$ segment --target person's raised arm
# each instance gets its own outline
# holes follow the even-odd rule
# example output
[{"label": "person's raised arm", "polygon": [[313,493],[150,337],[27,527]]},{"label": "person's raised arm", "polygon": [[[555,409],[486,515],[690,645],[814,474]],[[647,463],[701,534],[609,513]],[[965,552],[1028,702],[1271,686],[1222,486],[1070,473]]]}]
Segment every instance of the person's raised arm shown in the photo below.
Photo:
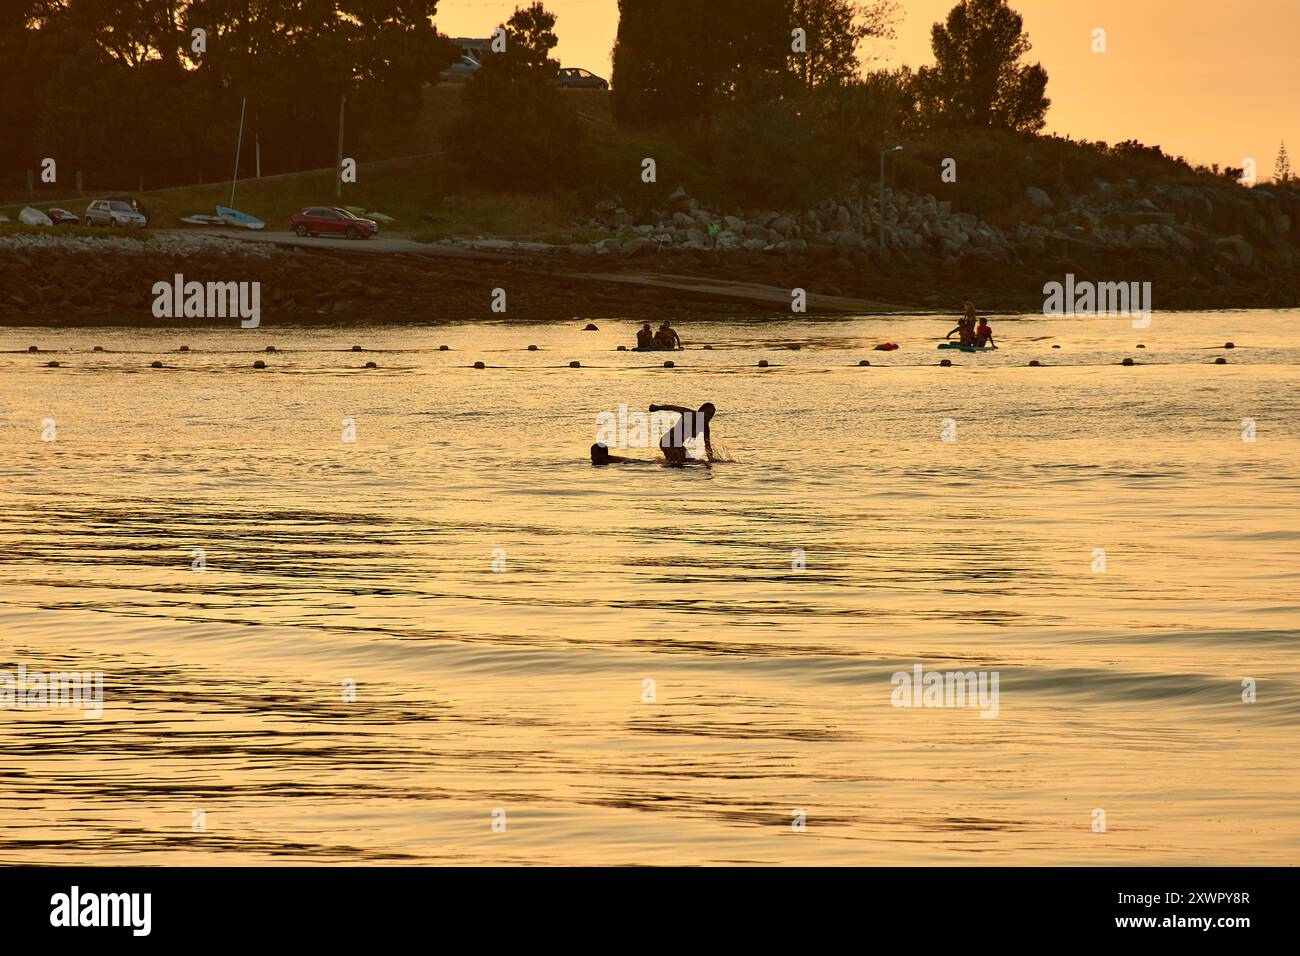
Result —
[{"label": "person's raised arm", "polygon": [[690,414],[694,415],[697,410],[674,405],[657,405],[653,404],[649,406],[649,411],[652,413],[659,411],[675,412],[684,415]]}]

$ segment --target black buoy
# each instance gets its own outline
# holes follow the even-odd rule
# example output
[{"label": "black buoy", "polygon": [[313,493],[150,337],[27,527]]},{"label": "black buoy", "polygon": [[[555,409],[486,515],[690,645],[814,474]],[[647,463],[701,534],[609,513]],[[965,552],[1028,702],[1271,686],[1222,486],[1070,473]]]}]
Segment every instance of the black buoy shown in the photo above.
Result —
[{"label": "black buoy", "polygon": [[253,363],[253,367],[256,369],[264,369],[267,367],[265,362],[261,360],[258,360]]},{"label": "black buoy", "polygon": [[1223,357],[1216,357],[1214,364],[1219,365],[1227,365],[1227,360]]},{"label": "black buoy", "polygon": [[362,347],[358,345],[351,346],[351,351],[355,352],[359,352],[363,351]]},{"label": "black buoy", "polygon": [[616,350],[619,351],[627,351],[627,347],[622,345],[619,345]]},{"label": "black buoy", "polygon": [[801,350],[801,344],[795,343],[788,346],[792,350]]},{"label": "black buoy", "polygon": [[1051,346],[1054,349],[1060,349],[1062,345],[1056,344],[1055,344]]},{"label": "black buoy", "polygon": [[866,367],[871,365],[870,360],[863,359],[858,362],[859,367]]},{"label": "black buoy", "polygon": [[1144,349],[1147,347],[1143,344],[1137,344],[1136,347],[1138,349]]},{"label": "black buoy", "polygon": [[583,330],[586,331],[598,331],[598,327],[593,323],[588,323]]},{"label": "black buoy", "polygon": [[51,361],[46,363],[46,367],[53,368],[59,368],[61,364],[57,361]]},{"label": "black buoy", "polygon": [[713,350],[713,347],[710,345],[705,345],[701,347],[705,350]]},{"label": "black buoy", "polygon": [[269,353],[273,353],[277,351],[275,347],[271,345],[268,345],[265,350],[265,351]]},{"label": "black buoy", "polygon": [[1039,367],[1041,363],[1037,360],[1032,360],[1027,364],[1031,367]]},{"label": "black buoy", "polygon": [[942,367],[951,367],[952,363],[950,359],[942,359],[939,364]]},{"label": "black buoy", "polygon": [[528,351],[538,351],[538,347],[534,344],[530,344],[527,348]]},{"label": "black buoy", "polygon": [[449,346],[445,345],[440,345],[439,347],[439,351],[449,351]]},{"label": "black buoy", "polygon": [[37,346],[31,345],[33,346],[29,346],[28,351],[30,353],[36,353],[40,351]]},{"label": "black buoy", "polygon": [[377,368],[377,364],[372,361],[366,363],[365,368]]},{"label": "black buoy", "polygon": [[572,361],[568,364],[570,368],[580,368],[581,366],[580,361]]},{"label": "black buoy", "polygon": [[664,362],[663,365],[664,368],[675,368],[675,363],[670,360]]},{"label": "black buoy", "polygon": [[1124,366],[1133,366],[1135,363],[1133,359],[1125,357],[1121,364]]},{"label": "black buoy", "polygon": [[483,369],[487,366],[481,361],[475,362],[473,367],[476,369]]},{"label": "black buoy", "polygon": [[179,347],[178,351],[183,352],[189,352],[191,348],[187,345],[183,345]]},{"label": "black buoy", "polygon": [[1224,346],[1225,349],[1234,349],[1236,345],[1232,342],[1227,342]]},{"label": "black buoy", "polygon": [[161,361],[155,361],[151,363],[151,367],[156,369],[165,367]]},{"label": "black buoy", "polygon": [[96,352],[103,352],[103,347],[101,346],[94,346],[93,351]]},{"label": "black buoy", "polygon": [[767,360],[760,360],[757,364],[758,367],[762,368],[766,368],[770,365]]}]

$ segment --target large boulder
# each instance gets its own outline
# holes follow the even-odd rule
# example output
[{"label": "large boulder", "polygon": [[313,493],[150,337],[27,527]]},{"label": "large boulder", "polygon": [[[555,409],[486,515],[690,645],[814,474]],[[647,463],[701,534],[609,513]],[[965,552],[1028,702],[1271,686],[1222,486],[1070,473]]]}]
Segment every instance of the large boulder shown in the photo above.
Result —
[{"label": "large boulder", "polygon": [[1252,246],[1242,237],[1238,235],[1216,239],[1215,246],[1215,254],[1220,258],[1235,266],[1248,267],[1254,262],[1255,252]]},{"label": "large boulder", "polygon": [[1031,186],[1026,188],[1025,194],[1031,203],[1039,210],[1048,210],[1054,208],[1054,203],[1050,196],[1040,188]]},{"label": "large boulder", "polygon": [[769,228],[785,238],[790,238],[797,229],[797,225],[791,217],[782,215],[778,217],[769,224]]}]

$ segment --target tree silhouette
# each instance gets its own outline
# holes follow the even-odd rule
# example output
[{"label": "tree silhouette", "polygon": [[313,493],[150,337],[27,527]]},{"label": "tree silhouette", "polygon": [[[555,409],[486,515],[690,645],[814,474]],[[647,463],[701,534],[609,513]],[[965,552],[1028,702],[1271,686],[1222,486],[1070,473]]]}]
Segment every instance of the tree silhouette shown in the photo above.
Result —
[{"label": "tree silhouette", "polygon": [[1288,185],[1292,178],[1289,156],[1285,142],[1283,141],[1280,147],[1275,166],[1274,181],[1279,185]]},{"label": "tree silhouette", "polygon": [[857,52],[862,41],[868,38],[892,38],[900,10],[897,0],[874,0],[870,4],[853,0],[790,0],[790,28],[803,28],[807,34],[807,52],[790,54],[791,70],[808,86],[848,83],[858,78],[862,65]]},{"label": "tree silhouette", "polygon": [[1021,65],[1020,60],[1031,48],[1021,16],[1008,6],[1006,0],[963,0],[949,12],[946,23],[936,23],[932,29],[932,44],[936,65],[919,69],[917,81],[924,111],[940,124],[1008,129],[1021,132],[1035,132],[1043,128],[1050,101],[1045,95],[1048,76],[1041,64]]}]

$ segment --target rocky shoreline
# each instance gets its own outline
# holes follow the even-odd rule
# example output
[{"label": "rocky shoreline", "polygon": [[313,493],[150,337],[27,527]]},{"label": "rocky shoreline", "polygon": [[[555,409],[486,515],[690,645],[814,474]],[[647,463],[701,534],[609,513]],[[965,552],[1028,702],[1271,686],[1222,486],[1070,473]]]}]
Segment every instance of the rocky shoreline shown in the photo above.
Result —
[{"label": "rocky shoreline", "polygon": [[[18,233],[0,237],[0,322],[7,324],[153,324],[151,287],[179,272],[191,281],[260,281],[266,319],[292,323],[367,321],[560,320],[607,317],[646,320],[675,316],[790,317],[778,303],[599,280],[599,276],[650,273],[757,283],[778,290],[805,289],[812,296],[853,297],[920,311],[954,311],[969,294],[983,311],[1036,312],[1043,307],[1043,285],[1072,274],[1098,282],[1152,282],[1155,310],[1300,307],[1300,192],[1193,184],[1098,183],[1090,194],[1057,201],[1039,189],[1027,189],[1021,220],[1003,228],[959,211],[934,196],[889,191],[884,212],[887,253],[879,252],[880,203],[863,184],[807,210],[709,210],[679,189],[666,209],[637,218],[614,197],[602,200],[575,227],[609,234],[595,243],[545,244],[486,238],[448,242],[483,258],[298,249],[185,232],[160,232],[150,239]],[[507,312],[492,312],[492,293],[497,287],[508,290]]]}]

